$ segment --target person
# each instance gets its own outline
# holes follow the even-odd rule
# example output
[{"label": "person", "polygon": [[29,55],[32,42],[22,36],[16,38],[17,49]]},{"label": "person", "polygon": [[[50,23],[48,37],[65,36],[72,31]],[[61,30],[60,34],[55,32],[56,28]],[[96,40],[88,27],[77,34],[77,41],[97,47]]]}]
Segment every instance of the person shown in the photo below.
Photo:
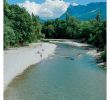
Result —
[{"label": "person", "polygon": [[42,51],[46,51],[43,49],[42,47]]},{"label": "person", "polygon": [[40,53],[40,56],[42,60],[42,53]]},{"label": "person", "polygon": [[38,54],[41,54],[39,53],[41,52],[37,51]]},{"label": "person", "polygon": [[42,44],[39,45],[42,47]]}]

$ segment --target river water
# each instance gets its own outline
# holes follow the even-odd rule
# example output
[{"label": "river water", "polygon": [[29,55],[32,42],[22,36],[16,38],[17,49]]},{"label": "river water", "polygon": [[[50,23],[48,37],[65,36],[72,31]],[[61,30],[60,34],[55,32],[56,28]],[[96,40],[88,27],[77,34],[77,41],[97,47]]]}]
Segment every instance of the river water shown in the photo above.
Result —
[{"label": "river water", "polygon": [[88,51],[82,48],[74,47],[64,44],[58,44],[58,46],[56,50],[55,55],[51,56],[39,63],[29,68],[21,75],[15,78],[9,85],[7,89],[4,93],[4,100],[106,100],[106,71],[98,67],[97,67],[95,59],[91,56],[86,54],[87,52]]}]

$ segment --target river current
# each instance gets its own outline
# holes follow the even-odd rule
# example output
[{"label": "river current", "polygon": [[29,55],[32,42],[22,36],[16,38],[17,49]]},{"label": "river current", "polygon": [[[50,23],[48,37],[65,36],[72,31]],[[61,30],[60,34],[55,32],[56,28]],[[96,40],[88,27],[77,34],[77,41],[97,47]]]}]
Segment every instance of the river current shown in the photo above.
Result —
[{"label": "river current", "polygon": [[87,55],[87,50],[83,48],[76,47],[64,44],[57,44],[58,46],[56,50],[54,55],[48,57],[48,58],[33,66],[32,66],[26,70],[25,70],[23,74],[16,77],[9,85],[4,93],[4,100],[106,100],[106,71],[102,69],[97,66],[95,58],[89,55]]}]

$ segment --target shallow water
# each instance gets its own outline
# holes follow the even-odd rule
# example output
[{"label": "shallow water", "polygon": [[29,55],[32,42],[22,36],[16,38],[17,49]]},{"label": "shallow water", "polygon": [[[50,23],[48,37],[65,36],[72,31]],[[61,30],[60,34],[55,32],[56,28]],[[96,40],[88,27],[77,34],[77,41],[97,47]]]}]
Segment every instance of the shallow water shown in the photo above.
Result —
[{"label": "shallow water", "polygon": [[87,50],[85,50],[81,48],[73,47],[68,45],[62,44],[58,44],[58,46],[56,50],[55,55],[51,56],[47,59],[44,60],[38,64],[29,68],[21,75],[15,78],[11,84],[8,87],[4,94],[4,100],[106,100],[106,71],[96,66],[96,63],[95,58],[92,57],[86,54]]}]

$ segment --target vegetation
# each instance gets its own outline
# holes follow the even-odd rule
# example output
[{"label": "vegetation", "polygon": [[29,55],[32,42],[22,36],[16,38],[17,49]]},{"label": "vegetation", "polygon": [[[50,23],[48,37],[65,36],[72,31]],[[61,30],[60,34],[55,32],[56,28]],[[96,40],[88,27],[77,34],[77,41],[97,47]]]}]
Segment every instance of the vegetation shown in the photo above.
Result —
[{"label": "vegetation", "polygon": [[42,33],[44,33],[47,39],[48,38],[60,38],[75,39],[81,40],[88,43],[92,44],[92,45],[97,47],[101,50],[104,50],[104,47],[106,43],[106,21],[104,21],[100,19],[100,15],[98,14],[96,17],[96,19],[88,21],[79,21],[73,17],[69,16],[71,17],[68,16],[65,20],[61,20],[57,19],[56,20],[52,20],[45,22],[42,29]]},{"label": "vegetation", "polygon": [[4,48],[6,48],[12,46],[17,46],[21,45],[22,46],[37,40],[43,37],[42,33],[41,35],[41,30],[42,26],[39,21],[39,17],[37,17],[33,15],[32,16],[23,8],[21,8],[17,5],[10,5],[6,3],[8,2],[4,1]]},{"label": "vegetation", "polygon": [[101,55],[101,59],[105,62],[106,62],[106,50],[105,48]]}]

